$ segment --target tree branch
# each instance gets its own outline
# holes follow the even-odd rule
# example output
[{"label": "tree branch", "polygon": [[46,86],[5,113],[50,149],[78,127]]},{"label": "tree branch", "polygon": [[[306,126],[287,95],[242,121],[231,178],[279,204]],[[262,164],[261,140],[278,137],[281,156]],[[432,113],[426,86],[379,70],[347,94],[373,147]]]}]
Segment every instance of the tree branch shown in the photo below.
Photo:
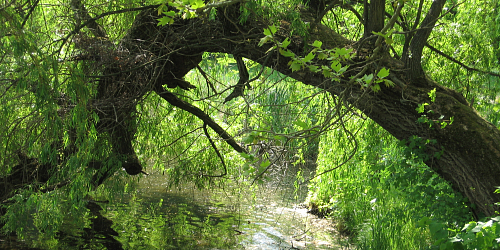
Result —
[{"label": "tree branch", "polygon": [[409,70],[408,74],[410,81],[422,77],[424,74],[421,63],[421,58],[423,49],[440,15],[446,1],[447,0],[434,0],[426,16],[422,22],[420,26],[421,29],[417,30],[410,44],[408,53],[403,60],[405,61],[405,65]]},{"label": "tree branch", "polygon": [[459,65],[469,71],[474,71],[490,75],[500,77],[500,74],[492,72],[490,72],[474,68],[470,67],[455,59],[441,51],[436,48],[432,46],[428,43],[426,43],[425,46],[429,48],[432,51],[438,54],[455,63]]},{"label": "tree branch", "polygon": [[249,78],[249,74],[247,70],[246,66],[241,56],[234,55],[234,57],[237,63],[237,65],[239,72],[239,80],[238,82],[234,88],[231,94],[225,98],[224,103],[223,101],[224,104],[239,96],[243,96],[244,92],[244,88],[246,84],[248,88],[249,86],[248,82]]},{"label": "tree branch", "polygon": [[215,151],[217,155],[221,161],[222,164],[224,169],[224,173],[219,175],[207,175],[203,174],[203,176],[210,177],[222,177],[226,175],[227,175],[227,168],[223,158],[209,134],[207,130],[207,124],[208,123],[204,122],[203,127],[204,132],[210,143],[212,147]]},{"label": "tree branch", "polygon": [[172,93],[168,91],[162,86],[157,86],[154,91],[162,98],[169,102],[170,104],[188,112],[194,115],[200,119],[209,126],[220,136],[235,150],[240,153],[243,152],[247,153],[247,151],[240,146],[222,127],[210,118],[210,116],[197,107],[179,98]]}]

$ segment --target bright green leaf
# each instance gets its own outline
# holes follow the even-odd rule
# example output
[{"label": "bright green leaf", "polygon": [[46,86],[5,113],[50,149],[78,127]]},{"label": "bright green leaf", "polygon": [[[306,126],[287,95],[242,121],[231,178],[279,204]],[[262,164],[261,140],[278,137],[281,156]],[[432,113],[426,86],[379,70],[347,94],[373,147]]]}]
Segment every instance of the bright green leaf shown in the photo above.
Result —
[{"label": "bright green leaf", "polygon": [[286,57],[291,57],[295,56],[295,54],[289,50],[284,50],[280,48],[279,53],[280,51],[280,54]]},{"label": "bright green leaf", "polygon": [[333,61],[331,65],[331,68],[337,72],[339,72],[341,68],[341,64],[337,61]]},{"label": "bright green leaf", "polygon": [[322,42],[321,41],[315,40],[313,44],[311,45],[317,48],[321,48],[322,44]]},{"label": "bright green leaf", "polygon": [[311,52],[304,58],[303,62],[306,62],[304,63],[311,61],[313,59],[314,59],[315,56],[316,55]]},{"label": "bright green leaf", "polygon": [[428,95],[431,99],[431,102],[435,102],[436,94],[436,88],[435,88],[429,92]]},{"label": "bright green leaf", "polygon": [[420,113],[424,113],[425,109],[425,106],[430,104],[426,103],[422,103],[424,104],[419,104],[417,108],[416,109],[417,112]]},{"label": "bright green leaf", "polygon": [[381,69],[377,74],[378,77],[380,78],[384,78],[388,76],[389,74],[389,69],[386,69],[385,67]]},{"label": "bright green leaf", "polygon": [[265,28],[264,29],[264,34],[267,36],[273,36],[274,34],[275,32],[276,34],[277,28],[273,25],[268,27],[270,28],[269,29]]},{"label": "bright green leaf", "polygon": [[277,28],[273,25],[268,27],[270,28],[271,31],[273,35],[274,34],[275,34],[277,30]]},{"label": "bright green leaf", "polygon": [[291,42],[288,37],[282,42],[281,48],[282,47],[284,49],[288,48],[287,47]]}]

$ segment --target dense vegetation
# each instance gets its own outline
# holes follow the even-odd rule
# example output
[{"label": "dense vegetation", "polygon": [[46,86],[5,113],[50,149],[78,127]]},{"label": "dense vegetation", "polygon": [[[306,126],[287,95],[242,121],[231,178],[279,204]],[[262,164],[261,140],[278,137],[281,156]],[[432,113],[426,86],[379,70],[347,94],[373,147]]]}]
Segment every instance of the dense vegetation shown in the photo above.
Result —
[{"label": "dense vegetation", "polygon": [[[498,194],[493,193],[500,179],[499,89],[500,31],[498,1],[383,1],[267,1],[249,0],[207,1],[193,0],[171,1],[72,1],[68,3],[37,1],[12,1],[0,7],[0,15],[4,24],[0,29],[0,66],[1,140],[0,165],[3,232],[21,235],[33,229],[53,236],[67,219],[82,219],[91,198],[126,190],[130,176],[141,176],[154,169],[169,175],[173,185],[191,181],[201,188],[231,180],[261,182],[292,165],[316,169],[316,177],[310,180],[310,207],[337,219],[340,231],[351,236],[360,248],[392,249],[443,248],[498,248]],[[464,226],[469,220],[483,220]]]}]

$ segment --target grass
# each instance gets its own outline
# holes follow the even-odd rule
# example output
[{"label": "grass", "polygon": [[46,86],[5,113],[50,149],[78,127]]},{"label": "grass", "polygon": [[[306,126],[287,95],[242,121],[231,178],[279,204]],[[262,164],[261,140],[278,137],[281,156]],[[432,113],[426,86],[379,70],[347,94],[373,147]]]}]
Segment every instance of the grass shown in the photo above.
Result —
[{"label": "grass", "polygon": [[[349,235],[353,243],[360,249],[426,249],[431,247],[433,243],[432,236],[427,227],[420,227],[418,222],[426,218],[443,223],[449,228],[456,229],[472,219],[466,200],[459,194],[454,192],[449,185],[411,153],[405,146],[398,145],[397,141],[372,122],[366,122],[359,131],[359,152],[350,162],[340,168],[318,177],[311,182],[309,195],[307,201],[337,220],[339,232]],[[344,151],[349,150],[341,132],[337,131],[321,139],[317,173],[333,167],[340,162]]]}]

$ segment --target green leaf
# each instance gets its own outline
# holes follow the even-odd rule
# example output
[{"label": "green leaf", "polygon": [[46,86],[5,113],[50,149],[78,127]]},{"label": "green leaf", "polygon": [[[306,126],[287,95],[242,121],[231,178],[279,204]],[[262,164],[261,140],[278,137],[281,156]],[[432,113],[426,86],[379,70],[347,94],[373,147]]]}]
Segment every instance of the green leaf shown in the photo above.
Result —
[{"label": "green leaf", "polygon": [[190,1],[191,7],[192,9],[196,9],[201,8],[205,6],[205,3],[201,0],[192,0]]},{"label": "green leaf", "polygon": [[302,121],[298,120],[297,120],[293,122],[294,124],[299,126],[303,128],[303,129],[307,129],[309,128],[308,124]]},{"label": "green leaf", "polygon": [[272,37],[270,36],[267,36],[263,37],[260,41],[258,45],[259,47],[264,46],[262,45],[268,42],[268,41],[272,39]]},{"label": "green leaf", "polygon": [[274,25],[270,26],[269,25],[269,29],[265,28],[264,29],[264,34],[267,36],[272,36],[276,33],[277,29]]},{"label": "green leaf", "polygon": [[158,15],[162,15],[161,14],[163,11],[163,7],[164,9],[165,5],[163,2],[158,8]]},{"label": "green leaf", "polygon": [[337,72],[339,72],[341,68],[341,64],[337,61],[333,61],[331,65],[331,68]]},{"label": "green leaf", "polygon": [[286,138],[284,136],[276,135],[273,136],[274,139],[280,141],[282,141]]},{"label": "green leaf", "polygon": [[291,57],[295,56],[295,54],[289,50],[284,50],[280,48],[279,50],[280,54],[286,57]]},{"label": "green leaf", "polygon": [[374,92],[377,92],[381,90],[380,85],[378,84],[375,84],[372,86],[371,87]]},{"label": "green leaf", "polygon": [[342,49],[338,49],[336,52],[341,56],[344,56],[350,52],[346,49],[344,48],[340,48]]},{"label": "green leaf", "polygon": [[312,65],[308,66],[310,71],[315,73],[319,71],[320,71],[319,67],[315,65]]},{"label": "green leaf", "polygon": [[431,102],[435,102],[436,94],[436,88],[435,88],[429,92],[428,95],[431,99]]},{"label": "green leaf", "polygon": [[323,68],[322,73],[326,78],[328,78],[332,77],[331,71],[328,69],[324,69]]},{"label": "green leaf", "polygon": [[246,159],[250,159],[251,157],[249,154],[242,152],[241,151],[240,156],[241,156]]},{"label": "green leaf", "polygon": [[372,31],[373,34],[381,36],[385,38],[387,37],[387,35],[380,32],[376,32]]},{"label": "green leaf", "polygon": [[324,59],[328,58],[328,55],[322,52],[321,51],[318,55],[318,59],[320,60],[324,60]]},{"label": "green leaf", "polygon": [[395,86],[395,83],[390,80],[384,79],[384,83],[387,87],[391,87]]},{"label": "green leaf", "polygon": [[322,44],[322,42],[321,41],[315,40],[313,44],[311,45],[317,48],[321,48]]},{"label": "green leaf", "polygon": [[282,42],[281,47],[284,49],[288,48],[287,47],[291,42],[288,37]]},{"label": "green leaf", "polygon": [[373,74],[368,74],[370,75],[364,75],[363,77],[363,81],[368,84],[372,81],[373,77],[374,77]]},{"label": "green leaf", "polygon": [[268,158],[267,160],[261,163],[260,166],[264,168],[268,167],[271,163]]},{"label": "green leaf", "polygon": [[277,32],[277,28],[273,25],[268,27],[270,28],[271,31],[273,35],[274,34]]},{"label": "green leaf", "polygon": [[244,143],[249,144],[253,142],[255,138],[255,136],[251,135],[244,137],[242,140]]},{"label": "green leaf", "polygon": [[313,58],[314,60],[315,55],[315,53],[314,55],[311,51],[303,60],[304,63],[311,61]]},{"label": "green leaf", "polygon": [[292,69],[292,73],[293,72],[300,70],[302,66],[302,62],[296,60],[292,62],[290,66],[290,68]]},{"label": "green leaf", "polygon": [[386,38],[385,40],[386,44],[390,46],[391,44],[392,46],[393,40],[392,38],[391,38]]},{"label": "green leaf", "polygon": [[388,76],[389,74],[389,69],[383,68],[377,73],[377,76],[380,78],[384,78]]},{"label": "green leaf", "polygon": [[424,104],[419,104],[417,108],[415,110],[419,113],[424,113],[425,109],[425,106],[430,104],[426,103],[422,103]]},{"label": "green leaf", "polygon": [[168,24],[172,24],[174,21],[174,19],[166,15],[158,19],[156,20],[158,20],[158,24],[156,25],[160,26],[164,26]]},{"label": "green leaf", "polygon": [[264,35],[268,36],[272,36],[272,34],[270,30],[266,28],[264,28],[264,33],[263,31]]}]

